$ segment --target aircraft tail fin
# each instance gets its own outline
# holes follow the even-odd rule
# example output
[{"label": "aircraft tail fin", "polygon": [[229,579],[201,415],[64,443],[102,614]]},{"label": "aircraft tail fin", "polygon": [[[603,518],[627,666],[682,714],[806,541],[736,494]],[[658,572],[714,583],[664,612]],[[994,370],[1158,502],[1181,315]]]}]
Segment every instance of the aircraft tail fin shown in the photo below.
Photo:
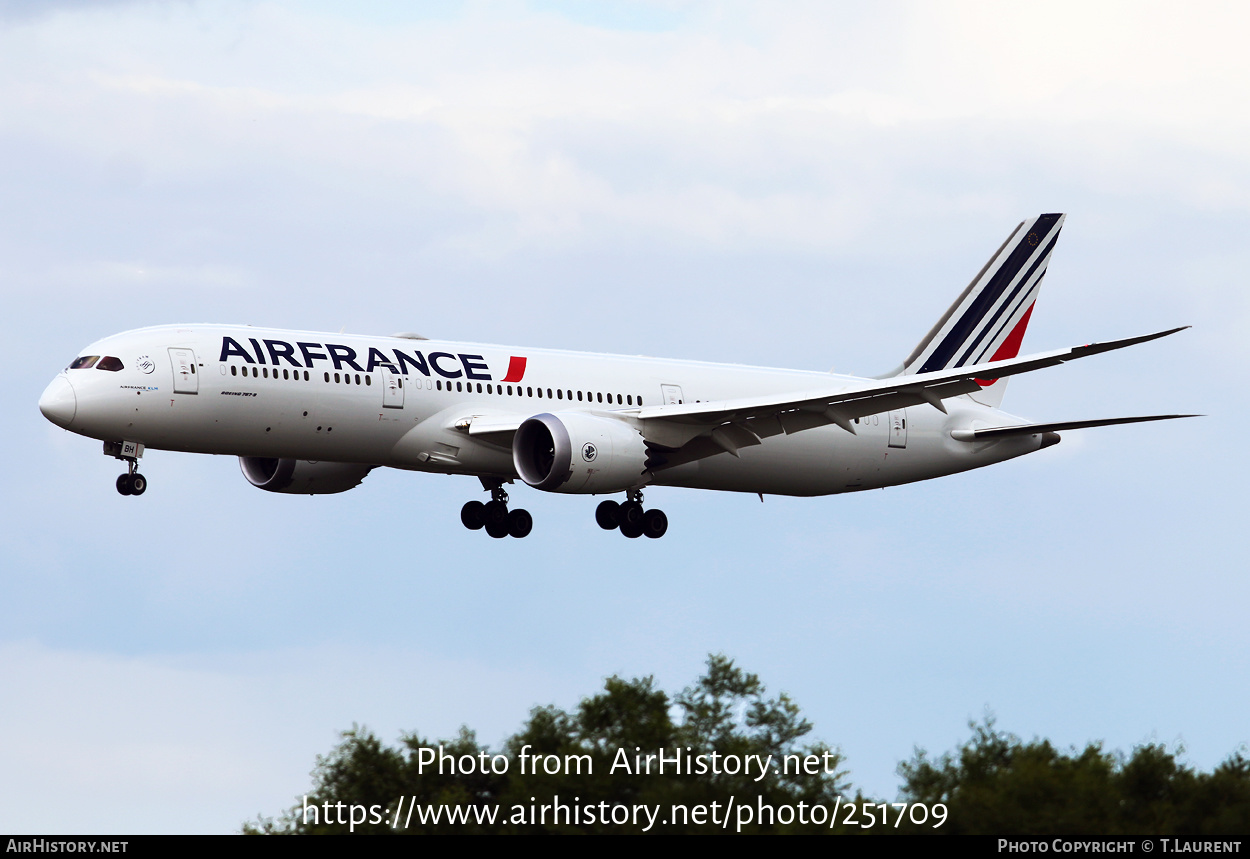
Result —
[{"label": "aircraft tail fin", "polygon": [[[1040,215],[1022,222],[1013,232],[905,361],[899,375],[910,375],[1013,358],[1017,356],[1046,270],[1065,217],[1058,213]],[[981,390],[968,396],[984,405],[999,407],[1008,379],[978,380]]]}]

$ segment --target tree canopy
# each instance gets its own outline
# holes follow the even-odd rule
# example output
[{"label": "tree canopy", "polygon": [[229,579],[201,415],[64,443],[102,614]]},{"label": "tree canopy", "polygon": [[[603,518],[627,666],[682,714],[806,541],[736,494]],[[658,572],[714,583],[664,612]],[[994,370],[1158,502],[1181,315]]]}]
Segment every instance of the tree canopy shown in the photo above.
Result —
[{"label": "tree canopy", "polygon": [[[340,803],[393,810],[401,798],[420,809],[433,806],[530,808],[537,798],[561,797],[567,802],[656,807],[725,805],[749,799],[775,805],[832,804],[847,787],[842,778],[840,753],[820,743],[801,744],[813,727],[785,693],[770,698],[757,675],[745,672],[724,656],[711,656],[704,675],[673,698],[655,686],[653,678],[608,678],[602,692],[582,700],[570,713],[552,705],[533,708],[526,723],[495,752],[478,742],[473,732],[464,727],[456,738],[432,743],[416,734],[403,735],[398,748],[388,747],[369,731],[353,727],[329,755],[318,758],[312,791],[278,821],[262,820],[247,831],[300,833],[375,832],[435,833],[440,832],[622,832],[622,826],[612,822],[563,819],[514,824],[506,813],[487,823],[472,817],[466,822],[408,820],[398,830],[384,819],[353,826],[325,821],[324,809],[313,822],[305,808]],[[441,744],[443,754],[455,758],[503,755],[507,772],[441,772],[421,760]],[[813,827],[775,822],[746,825],[742,832],[799,831]],[[665,831],[724,831],[709,817],[698,823],[692,818],[681,827],[665,826]],[[728,760],[756,762],[756,770],[731,772],[716,763]],[[658,761],[645,759],[663,749],[670,762],[661,775]],[[779,771],[760,774],[759,762],[769,759]],[[809,763],[784,771],[785,757]],[[699,757],[711,771],[699,773]]]},{"label": "tree canopy", "polygon": [[[1128,755],[1105,751],[1097,742],[1063,751],[1044,740],[1025,741],[997,729],[992,718],[971,725],[971,737],[960,747],[935,758],[919,749],[897,769],[902,780],[895,804],[851,793],[839,750],[808,738],[813,728],[785,692],[770,698],[760,678],[720,655],[709,657],[705,674],[674,697],[657,688],[653,678],[608,677],[602,690],[567,711],[554,706],[536,706],[520,729],[494,750],[482,744],[467,727],[452,739],[430,742],[416,733],[404,735],[393,748],[364,728],[353,727],[330,753],[317,759],[312,790],[276,820],[264,818],[243,827],[249,833],[585,833],[638,831],[791,833],[822,832],[1048,835],[1217,836],[1250,832],[1250,761],[1238,752],[1209,773],[1195,772],[1161,744],[1145,744]],[[922,814],[898,814],[898,803],[903,803]]]},{"label": "tree canopy", "polygon": [[1104,751],[1100,744],[1090,742],[1084,749],[1058,750],[1047,739],[1027,742],[996,729],[992,718],[971,726],[973,735],[962,747],[933,761],[922,749],[898,768],[903,780],[901,794],[907,801],[945,804],[949,812],[949,833],[1011,835],[1103,835],[1212,836],[1250,833],[1250,761],[1237,752],[1210,773],[1194,772],[1161,744],[1141,744],[1129,755]]}]

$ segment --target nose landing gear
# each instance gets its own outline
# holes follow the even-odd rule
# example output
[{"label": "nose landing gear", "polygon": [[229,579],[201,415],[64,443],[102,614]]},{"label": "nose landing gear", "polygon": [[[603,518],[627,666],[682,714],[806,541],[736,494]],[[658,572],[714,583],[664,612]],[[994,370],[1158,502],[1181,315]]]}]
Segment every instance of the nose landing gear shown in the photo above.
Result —
[{"label": "nose landing gear", "polygon": [[632,539],[644,535],[655,540],[665,535],[668,528],[667,516],[659,509],[644,510],[642,503],[643,499],[641,491],[634,490],[627,493],[628,497],[623,504],[609,499],[601,502],[596,509],[596,521],[603,530],[619,529],[624,536]]},{"label": "nose landing gear", "polygon": [[146,491],[147,486],[147,482],[145,477],[137,472],[133,471],[121,475],[117,478],[116,485],[117,490],[121,495],[126,496],[132,495],[136,496],[141,495]]},{"label": "nose landing gear", "polygon": [[532,516],[524,509],[509,510],[507,505],[508,497],[501,484],[487,484],[483,484],[491,491],[492,500],[484,504],[476,500],[467,502],[461,509],[461,520],[465,527],[471,530],[485,529],[486,533],[493,538],[501,538],[509,536],[516,538],[523,538],[531,532],[533,524]]},{"label": "nose landing gear", "polygon": [[138,458],[142,456],[143,450],[143,445],[133,442],[104,442],[104,453],[127,463],[128,471],[118,477],[115,484],[118,492],[124,496],[140,496],[146,491],[147,483],[146,477],[138,473]]}]

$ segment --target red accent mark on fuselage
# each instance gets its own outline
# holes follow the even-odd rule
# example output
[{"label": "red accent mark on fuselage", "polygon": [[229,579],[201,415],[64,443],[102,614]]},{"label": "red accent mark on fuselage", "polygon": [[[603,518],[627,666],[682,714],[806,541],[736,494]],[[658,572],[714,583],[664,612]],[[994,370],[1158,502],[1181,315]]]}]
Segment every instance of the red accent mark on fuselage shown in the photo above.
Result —
[{"label": "red accent mark on fuselage", "polygon": [[[1030,317],[1035,304],[1030,306],[1016,326],[992,356],[990,362],[1005,360],[1017,357]],[[976,379],[977,384],[984,388],[994,384],[997,380]]]},{"label": "red accent mark on fuselage", "polygon": [[527,359],[524,357],[511,356],[506,376],[499,381],[507,383],[521,381],[524,375],[526,368]]}]

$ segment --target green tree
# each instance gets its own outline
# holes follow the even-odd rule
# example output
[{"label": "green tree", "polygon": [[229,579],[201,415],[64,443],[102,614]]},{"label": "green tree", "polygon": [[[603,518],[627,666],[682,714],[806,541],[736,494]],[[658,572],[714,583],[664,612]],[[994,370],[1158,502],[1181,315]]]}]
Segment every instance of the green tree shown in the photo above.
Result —
[{"label": "green tree", "polygon": [[[394,809],[399,802],[474,808],[496,807],[505,812],[492,824],[411,821],[403,832],[621,832],[621,825],[556,819],[538,823],[512,824],[505,811],[560,797],[565,803],[647,804],[667,809],[680,805],[759,801],[775,806],[833,802],[843,789],[840,754],[824,744],[800,744],[813,728],[786,694],[770,698],[758,676],[743,671],[725,656],[709,656],[706,674],[673,698],[655,687],[654,678],[608,678],[601,693],[582,700],[571,713],[552,706],[536,707],[520,730],[505,741],[499,753],[509,760],[506,774],[437,774],[437,768],[419,766],[421,749],[437,746],[415,735],[404,735],[398,748],[389,748],[369,732],[355,726],[329,755],[318,758],[312,791],[277,821],[263,819],[245,828],[251,832],[290,833],[344,832],[351,828],[332,812],[326,823],[325,804],[335,811],[339,804]],[[697,764],[686,770],[685,761],[702,755],[706,764],[729,755],[772,763],[761,779],[759,772],[698,771]],[[455,740],[441,742],[448,755],[497,754],[478,744],[472,732],[464,728]],[[742,831],[801,831],[802,824],[752,820]],[[685,826],[664,825],[663,832],[721,830],[719,823],[689,821]],[[384,819],[355,826],[356,832],[395,832]],[[821,762],[816,773],[792,765],[810,754]],[[661,776],[655,755],[662,750],[670,760]],[[679,749],[684,762],[675,774],[672,760]],[[316,806],[321,810],[311,823],[305,807]]]},{"label": "green tree", "polygon": [[1183,836],[1243,834],[1250,830],[1250,764],[1238,753],[1209,774],[1198,773],[1178,762],[1175,755],[1159,744],[1140,745],[1128,756],[1104,751],[1098,743],[1065,752],[1040,739],[1025,744],[1017,737],[997,730],[991,718],[971,726],[973,736],[960,748],[933,761],[922,749],[899,767],[903,798],[911,802],[942,803],[948,807],[948,823],[936,831],[944,833],[1034,836],[1092,835]]},{"label": "green tree", "polygon": [[[567,806],[603,803],[661,808],[667,821],[652,831],[678,832],[724,831],[718,821],[681,815],[675,810],[750,805],[832,808],[847,792],[840,753],[821,743],[804,743],[813,728],[785,693],[770,697],[760,679],[720,655],[709,657],[705,674],[673,697],[656,686],[653,678],[608,678],[602,690],[568,711],[552,706],[534,707],[525,723],[494,752],[463,727],[456,738],[433,743],[415,734],[404,735],[397,747],[387,746],[368,730],[354,726],[328,755],[318,757],[311,792],[277,820],[261,819],[245,827],[246,832],[291,833],[472,833],[583,833],[628,831],[636,827],[556,815],[518,823],[511,814],[559,799]],[[864,803],[880,804],[856,794],[856,827],[753,817],[740,828],[745,832],[910,832],[1036,836],[1228,836],[1250,832],[1250,762],[1239,752],[1209,773],[1196,772],[1159,744],[1140,745],[1127,756],[1093,743],[1064,751],[1043,740],[1024,742],[985,719],[963,745],[934,759],[921,749],[899,767],[901,800],[947,807],[946,822],[941,827],[904,821],[862,829]],[[500,755],[507,771],[443,772],[420,763],[439,745],[451,757]],[[685,768],[672,772],[672,762],[679,749],[683,758],[771,760],[769,772]],[[393,827],[389,817],[402,801],[404,809],[454,808],[468,816],[460,821],[404,813],[405,826]],[[662,775],[653,756],[663,750],[669,762]],[[349,807],[356,806],[360,823],[349,824]],[[815,769],[792,766],[796,760],[820,763]],[[494,808],[495,818],[475,816]],[[740,830],[736,816],[729,831]]]}]

